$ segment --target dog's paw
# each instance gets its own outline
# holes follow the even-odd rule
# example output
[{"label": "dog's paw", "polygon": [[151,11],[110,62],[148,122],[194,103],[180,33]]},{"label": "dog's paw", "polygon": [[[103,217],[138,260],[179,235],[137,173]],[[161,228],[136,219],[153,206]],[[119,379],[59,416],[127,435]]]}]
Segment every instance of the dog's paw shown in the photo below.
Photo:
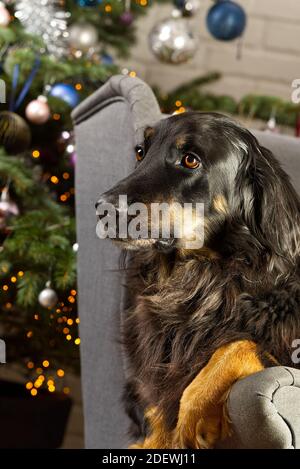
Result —
[{"label": "dog's paw", "polygon": [[214,411],[203,412],[199,409],[192,409],[186,413],[186,415],[181,414],[179,421],[174,432],[173,444],[174,448],[206,449],[209,449],[214,447],[217,441],[221,439],[223,433],[222,429],[223,425],[223,414],[222,405],[212,410]]}]

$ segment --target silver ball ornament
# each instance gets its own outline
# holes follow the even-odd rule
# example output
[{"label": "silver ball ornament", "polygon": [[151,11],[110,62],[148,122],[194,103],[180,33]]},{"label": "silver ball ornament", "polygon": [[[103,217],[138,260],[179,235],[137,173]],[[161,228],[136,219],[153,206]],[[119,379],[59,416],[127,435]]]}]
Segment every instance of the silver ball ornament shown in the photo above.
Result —
[{"label": "silver ball ornament", "polygon": [[158,23],[151,31],[149,37],[149,44],[150,48],[156,57],[163,62],[175,64],[178,64],[186,62],[194,56],[197,47],[195,39],[192,32],[189,29],[187,20],[180,17],[166,19]]},{"label": "silver ball ornament", "polygon": [[56,293],[51,287],[51,283],[47,281],[46,285],[46,289],[45,287],[40,293],[38,297],[38,300],[41,306],[45,308],[53,308],[56,304],[58,300],[57,294]]},{"label": "silver ball ornament", "polygon": [[31,101],[27,106],[25,110],[25,113],[28,120],[33,123],[38,125],[42,125],[44,124],[49,120],[50,116],[50,110],[49,106],[47,102],[47,98],[43,96],[39,96],[36,100]]},{"label": "silver ball ornament", "polygon": [[96,28],[92,25],[88,23],[82,23],[78,22],[80,23],[75,23],[69,27],[69,43],[72,48],[80,51],[87,52],[92,48],[96,46],[98,42],[98,33]]}]

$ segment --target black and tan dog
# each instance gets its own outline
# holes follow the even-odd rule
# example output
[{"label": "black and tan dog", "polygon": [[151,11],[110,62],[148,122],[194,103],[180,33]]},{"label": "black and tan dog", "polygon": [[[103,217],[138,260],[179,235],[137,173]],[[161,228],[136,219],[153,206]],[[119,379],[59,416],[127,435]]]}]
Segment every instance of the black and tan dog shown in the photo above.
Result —
[{"label": "black and tan dog", "polygon": [[183,239],[138,240],[132,239],[118,240],[122,247],[136,249],[132,256],[128,270],[128,289],[131,305],[126,314],[123,332],[123,338],[128,358],[131,376],[126,387],[125,403],[132,422],[132,433],[139,442],[135,447],[146,448],[201,448],[214,447],[216,441],[228,434],[230,427],[225,416],[226,397],[234,382],[265,367],[267,361],[295,366],[291,359],[293,341],[300,337],[300,286],[299,282],[300,222],[300,201],[287,176],[269,150],[260,146],[252,134],[226,117],[218,114],[190,112],[165,119],[152,128],[146,129],[144,142],[136,149],[138,163],[135,171],[129,176],[103,195],[99,203],[108,202],[117,205],[119,194],[127,194],[128,203],[141,202],[147,204],[164,201],[171,203],[202,202],[205,207],[205,243],[201,249],[184,249]]}]

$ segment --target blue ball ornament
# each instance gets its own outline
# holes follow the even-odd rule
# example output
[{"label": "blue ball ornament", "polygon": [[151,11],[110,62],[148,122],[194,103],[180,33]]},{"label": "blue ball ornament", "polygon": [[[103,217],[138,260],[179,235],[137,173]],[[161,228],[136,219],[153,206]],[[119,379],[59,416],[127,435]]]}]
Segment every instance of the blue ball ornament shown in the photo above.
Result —
[{"label": "blue ball ornament", "polygon": [[84,7],[94,7],[102,3],[103,0],[76,0],[76,2],[79,6]]},{"label": "blue ball ornament", "polygon": [[230,0],[218,0],[216,4],[209,9],[206,21],[208,29],[212,35],[214,37],[219,40],[228,41],[233,40],[241,36],[246,26],[246,14],[243,8],[238,4]]},{"label": "blue ball ornament", "polygon": [[111,65],[115,62],[114,61],[112,56],[106,53],[103,53],[101,56],[101,63],[104,65]]},{"label": "blue ball ornament", "polygon": [[78,92],[76,90],[72,85],[68,84],[60,83],[58,83],[53,85],[51,89],[49,94],[53,97],[58,98],[66,102],[69,106],[73,108],[78,104],[80,99],[79,96]]}]

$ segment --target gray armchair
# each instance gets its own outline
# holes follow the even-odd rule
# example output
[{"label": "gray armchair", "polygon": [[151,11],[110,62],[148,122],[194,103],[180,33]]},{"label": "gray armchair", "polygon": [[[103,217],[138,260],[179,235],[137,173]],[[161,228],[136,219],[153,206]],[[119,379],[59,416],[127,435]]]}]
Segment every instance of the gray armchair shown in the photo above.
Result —
[{"label": "gray armchair", "polygon": [[[139,79],[126,76],[114,76],[100,89],[73,111],[78,157],[76,171],[76,194],[78,242],[78,274],[80,329],[82,342],[81,355],[86,448],[126,448],[129,444],[127,433],[128,422],[120,400],[126,367],[118,340],[123,298],[120,274],[118,273],[119,251],[112,243],[98,240],[95,230],[96,221],[94,205],[99,195],[129,173],[134,167],[133,147],[141,138],[144,127],[163,118],[151,89]],[[232,389],[229,399],[229,411],[233,429],[233,436],[221,445],[226,448],[300,448],[300,371],[285,366],[268,369],[237,382]],[[272,150],[290,175],[297,190],[300,191],[300,140],[256,131],[256,135],[260,142]]]}]

